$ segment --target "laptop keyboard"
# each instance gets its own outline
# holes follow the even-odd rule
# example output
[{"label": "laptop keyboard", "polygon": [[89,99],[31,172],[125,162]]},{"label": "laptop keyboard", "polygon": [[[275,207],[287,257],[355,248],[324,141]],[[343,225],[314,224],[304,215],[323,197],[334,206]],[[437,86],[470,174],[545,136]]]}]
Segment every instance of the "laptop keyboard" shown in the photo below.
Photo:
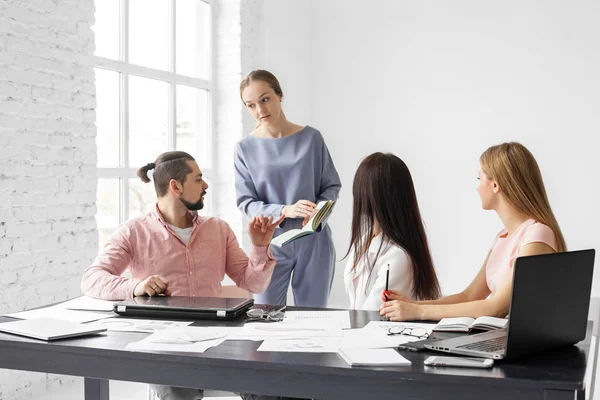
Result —
[{"label": "laptop keyboard", "polygon": [[506,337],[502,336],[477,342],[473,343],[457,346],[457,348],[487,352],[491,353],[498,352],[504,349],[506,341]]}]

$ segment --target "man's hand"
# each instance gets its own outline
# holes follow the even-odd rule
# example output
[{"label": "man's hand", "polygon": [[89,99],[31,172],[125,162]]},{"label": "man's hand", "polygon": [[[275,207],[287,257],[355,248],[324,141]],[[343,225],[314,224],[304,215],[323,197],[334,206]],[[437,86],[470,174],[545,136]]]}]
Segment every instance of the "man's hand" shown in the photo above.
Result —
[{"label": "man's hand", "polygon": [[162,293],[170,297],[171,292],[168,288],[168,281],[164,278],[158,275],[153,275],[144,280],[140,282],[135,286],[134,293],[135,297],[147,295],[151,297],[156,296]]},{"label": "man's hand", "polygon": [[253,245],[258,246],[265,246],[269,245],[273,235],[275,229],[286,217],[282,214],[278,220],[274,222],[272,217],[267,218],[262,215],[253,218],[250,222],[248,228],[250,238]]},{"label": "man's hand", "polygon": [[317,211],[316,209],[317,205],[311,201],[305,200],[300,200],[292,205],[288,205],[284,206],[281,212],[286,218],[303,218],[303,222],[302,225],[304,226]]}]

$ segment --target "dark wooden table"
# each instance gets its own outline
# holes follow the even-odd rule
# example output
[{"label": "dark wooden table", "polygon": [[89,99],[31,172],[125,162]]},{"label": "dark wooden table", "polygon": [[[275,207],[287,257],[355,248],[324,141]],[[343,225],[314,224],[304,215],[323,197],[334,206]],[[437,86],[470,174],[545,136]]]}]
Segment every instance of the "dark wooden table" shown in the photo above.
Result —
[{"label": "dark wooden table", "polygon": [[[405,367],[365,368],[350,367],[336,354],[256,352],[261,342],[241,341],[227,341],[200,354],[136,352],[125,350],[126,344],[143,339],[148,334],[116,332],[86,338],[70,339],[49,343],[0,333],[0,368],[61,374],[85,377],[85,400],[108,400],[108,380],[119,380],[211,389],[319,399],[462,399],[561,400],[584,399],[586,390],[591,393],[593,387],[585,382],[593,383],[598,345],[596,328],[589,321],[586,339],[575,346],[541,354],[509,363],[498,363],[490,370],[476,369],[428,367],[423,365],[424,358],[434,353],[401,352],[413,365]],[[376,312],[350,311],[352,327],[357,328],[379,318]],[[240,326],[243,320],[228,322],[197,321],[195,325],[213,325]],[[599,309],[599,301],[594,301],[590,310],[590,319],[597,320]],[[0,322],[7,322],[9,318],[0,318]]]}]

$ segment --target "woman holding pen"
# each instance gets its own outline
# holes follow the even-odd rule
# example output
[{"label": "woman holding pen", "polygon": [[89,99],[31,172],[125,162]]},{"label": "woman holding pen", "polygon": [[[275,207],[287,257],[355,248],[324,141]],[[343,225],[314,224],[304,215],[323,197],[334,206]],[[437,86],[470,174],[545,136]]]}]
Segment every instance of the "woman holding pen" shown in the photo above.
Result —
[{"label": "woman holding pen", "polygon": [[347,254],[348,259],[344,276],[346,291],[353,309],[377,310],[382,303],[381,294],[387,288],[408,293],[411,299],[427,300],[439,298],[440,289],[428,246],[411,175],[405,163],[393,154],[375,153],[363,159],[355,175],[353,185],[353,213],[351,233],[351,241]]},{"label": "woman holding pen", "polygon": [[[321,133],[312,127],[293,124],[286,119],[281,105],[283,93],[277,78],[268,71],[256,70],[248,74],[240,84],[240,95],[243,102],[258,124],[255,130],[235,146],[235,167],[237,202],[238,208],[251,218],[261,214],[268,217],[284,215],[286,219],[275,232],[275,237],[291,229],[302,228],[315,213],[316,203],[323,200],[337,200],[341,185],[339,177]],[[301,306],[326,307],[334,274],[335,251],[329,227],[325,225],[320,233],[297,240],[282,247],[271,246],[271,250],[278,260],[270,284],[264,294],[255,296],[257,303],[274,304],[286,304],[288,285],[291,281],[295,304]]]},{"label": "woman holding pen", "polygon": [[490,147],[481,155],[478,176],[479,184],[477,189],[481,199],[483,209],[496,211],[505,228],[495,237],[488,255],[479,272],[469,286],[460,293],[430,301],[416,301],[403,290],[390,289],[387,293],[382,293],[381,298],[388,297],[390,301],[385,301],[380,308],[380,314],[394,321],[415,320],[439,320],[446,317],[470,317],[489,316],[504,317],[508,314],[512,287],[513,265],[517,257],[566,251],[566,244],[559,226],[550,206],[539,167],[532,153],[520,143],[512,142]]}]

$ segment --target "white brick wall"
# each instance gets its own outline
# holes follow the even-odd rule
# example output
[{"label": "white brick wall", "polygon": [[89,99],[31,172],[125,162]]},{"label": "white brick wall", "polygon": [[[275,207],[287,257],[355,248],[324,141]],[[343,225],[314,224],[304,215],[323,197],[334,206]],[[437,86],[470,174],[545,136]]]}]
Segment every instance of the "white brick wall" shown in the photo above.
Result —
[{"label": "white brick wall", "polygon": [[[95,200],[96,196],[95,93],[92,55],[94,46],[92,29],[94,8],[93,0],[1,0],[0,5],[0,283],[0,314],[17,311],[79,296],[79,284],[82,273],[96,255],[98,238],[94,216],[96,212]],[[0,370],[0,399],[20,399],[36,397],[36,393],[72,380],[71,378],[4,370]]]}]

